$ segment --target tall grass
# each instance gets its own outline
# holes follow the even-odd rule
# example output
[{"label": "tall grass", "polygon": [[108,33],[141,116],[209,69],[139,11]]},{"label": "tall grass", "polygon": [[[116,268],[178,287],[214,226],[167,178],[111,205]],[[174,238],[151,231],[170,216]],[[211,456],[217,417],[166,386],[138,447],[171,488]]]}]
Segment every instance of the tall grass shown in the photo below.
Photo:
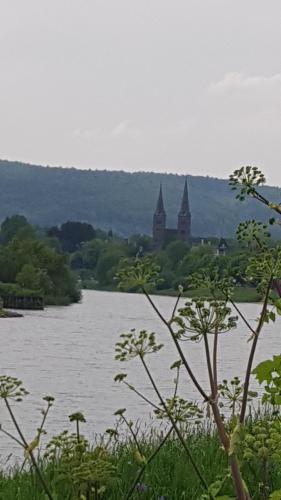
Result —
[{"label": "tall grass", "polygon": [[[172,500],[199,500],[204,492],[198,478],[189,463],[183,448],[175,436],[171,436],[159,453],[147,468],[132,498],[136,499],[151,500],[167,499]],[[185,438],[195,458],[200,464],[206,480],[210,484],[226,475],[228,470],[227,459],[212,428],[206,426],[196,429],[191,429],[185,433]],[[112,446],[110,453],[113,461],[117,468],[117,472],[108,485],[106,491],[100,498],[108,500],[123,500],[139,470],[139,466],[135,458],[135,448],[128,437],[122,442],[118,442]],[[45,500],[46,498],[41,485],[32,470],[27,472],[21,471],[18,466],[0,474],[0,500]],[[74,496],[69,483],[67,479],[63,480],[57,463],[41,459],[40,465],[55,500],[77,500],[77,496]],[[243,467],[243,475],[253,494],[253,498],[261,499],[259,488],[259,464],[248,466],[246,463]],[[161,439],[161,435],[154,432],[142,436],[140,443],[144,455],[149,456]],[[281,475],[272,467],[271,474],[271,491],[281,488]],[[234,496],[230,479],[226,489],[230,496]]]}]

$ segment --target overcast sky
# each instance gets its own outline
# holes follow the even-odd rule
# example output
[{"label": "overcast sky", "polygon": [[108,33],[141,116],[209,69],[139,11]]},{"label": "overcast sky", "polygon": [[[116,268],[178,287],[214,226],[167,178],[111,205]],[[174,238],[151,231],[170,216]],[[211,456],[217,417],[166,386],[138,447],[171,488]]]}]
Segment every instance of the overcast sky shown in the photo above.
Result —
[{"label": "overcast sky", "polygon": [[233,169],[245,164],[259,165],[265,172],[270,183],[281,185],[281,0],[0,0],[1,29],[0,34],[0,157],[34,163],[92,168],[122,169],[131,171],[146,170],[227,177]]}]

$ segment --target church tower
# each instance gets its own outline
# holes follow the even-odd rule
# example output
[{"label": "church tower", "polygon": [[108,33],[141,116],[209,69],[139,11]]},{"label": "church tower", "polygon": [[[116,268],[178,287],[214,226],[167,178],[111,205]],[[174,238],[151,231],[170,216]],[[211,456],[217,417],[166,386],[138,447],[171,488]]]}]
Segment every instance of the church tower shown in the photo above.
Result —
[{"label": "church tower", "polygon": [[165,238],[166,222],[166,213],[164,207],[162,192],[162,185],[160,185],[160,188],[159,195],[156,208],[153,219],[153,238],[154,244],[156,248],[161,248]]},{"label": "church tower", "polygon": [[187,180],[185,180],[184,190],[182,200],[181,206],[180,210],[178,214],[178,229],[177,227],[178,235],[178,239],[182,241],[186,242],[190,241],[191,235],[191,216],[189,206],[189,202],[187,184]]}]

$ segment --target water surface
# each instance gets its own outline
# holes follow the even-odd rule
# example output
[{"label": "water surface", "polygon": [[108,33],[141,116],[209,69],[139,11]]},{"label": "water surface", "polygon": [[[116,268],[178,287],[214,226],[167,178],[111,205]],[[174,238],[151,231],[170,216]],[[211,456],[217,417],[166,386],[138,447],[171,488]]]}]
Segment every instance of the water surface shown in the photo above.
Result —
[{"label": "water surface", "polygon": [[[163,394],[168,397],[172,393],[174,372],[167,369],[178,356],[165,328],[142,295],[91,291],[84,291],[82,303],[66,307],[49,307],[42,311],[25,311],[22,319],[0,319],[1,334],[0,373],[16,376],[23,381],[30,394],[22,403],[16,405],[16,411],[29,441],[33,438],[41,418],[42,396],[47,394],[55,397],[55,404],[48,419],[47,428],[49,436],[69,427],[68,415],[78,410],[83,412],[88,423],[83,427],[89,438],[114,424],[113,412],[120,407],[127,407],[129,417],[144,422],[149,420],[150,409],[133,392],[121,385],[113,382],[113,376],[121,371],[128,371],[130,382],[147,395],[155,400],[153,392],[141,367],[136,359],[122,364],[114,360],[114,346],[121,333],[128,332],[131,328],[153,330],[159,335],[160,342],[165,344],[165,348],[156,355],[151,355],[148,359],[155,377]],[[250,347],[247,341],[249,335],[244,325],[240,322],[236,331],[221,335],[219,350],[220,376],[227,379],[243,373]],[[273,325],[266,325],[260,340],[255,363],[280,352],[280,323]],[[194,370],[204,387],[208,391],[207,376],[203,358],[203,343],[184,342],[182,346]],[[200,402],[200,397],[184,373],[181,382],[181,394]],[[242,304],[241,309],[253,327],[260,310],[260,304]],[[169,317],[176,299],[168,297],[153,297],[165,316]],[[5,437],[0,435],[2,459],[10,452],[21,454]],[[12,430],[3,405],[0,401],[0,421],[6,429]]]}]

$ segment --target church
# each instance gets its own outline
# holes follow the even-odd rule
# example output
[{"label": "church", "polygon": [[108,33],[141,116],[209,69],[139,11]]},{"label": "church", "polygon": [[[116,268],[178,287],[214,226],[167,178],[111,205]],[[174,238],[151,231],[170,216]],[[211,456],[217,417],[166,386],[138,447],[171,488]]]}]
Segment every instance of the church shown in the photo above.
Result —
[{"label": "church", "polygon": [[173,240],[179,240],[187,243],[191,241],[191,216],[189,206],[189,200],[188,193],[187,182],[185,179],[184,189],[179,213],[178,214],[178,221],[177,228],[174,229],[166,228],[166,214],[164,206],[162,191],[162,184],[160,187],[159,195],[155,212],[153,218],[153,241],[156,249],[160,249],[165,242]]}]

